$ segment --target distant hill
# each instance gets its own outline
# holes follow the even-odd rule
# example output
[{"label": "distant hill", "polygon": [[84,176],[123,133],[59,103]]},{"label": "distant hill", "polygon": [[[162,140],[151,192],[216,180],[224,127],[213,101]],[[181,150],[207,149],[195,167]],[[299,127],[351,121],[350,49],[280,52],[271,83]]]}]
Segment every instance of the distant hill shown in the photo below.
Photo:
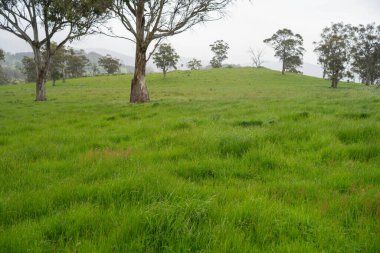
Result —
[{"label": "distant hill", "polygon": [[[93,63],[92,58],[96,63],[98,58],[104,55],[110,55],[121,60],[123,64],[128,67],[128,72],[133,72],[134,61],[134,57],[126,54],[120,53],[115,51],[102,48],[95,48],[91,49],[86,49],[87,56]],[[303,67],[301,70],[303,73],[305,75],[317,77],[322,77],[323,69],[319,66],[314,64],[308,63],[304,63]],[[177,67],[180,70],[187,70],[187,64],[193,57],[180,57]],[[275,70],[281,70],[282,66],[280,62],[272,61],[266,61],[263,65],[267,68]],[[154,64],[152,60],[148,61],[147,72],[149,73],[154,72],[158,72],[160,71]],[[228,64],[228,62],[224,65],[229,66],[237,67],[246,66],[250,66],[250,63],[244,63],[240,65],[232,64]],[[202,62],[203,68],[210,69],[209,61],[202,59],[201,58]]]},{"label": "distant hill", "polygon": [[[308,63],[304,63],[302,68],[301,71],[305,75],[309,76],[320,77],[320,79],[323,75],[323,71],[321,67],[320,66]],[[282,69],[282,65],[281,62],[267,61],[265,61],[264,66],[265,67],[275,70],[280,70]]]},{"label": "distant hill", "polygon": [[101,55],[99,56],[111,55],[111,56],[120,60],[121,60],[122,64],[132,66],[134,66],[134,57],[132,57],[128,55],[116,52],[111,50],[100,48],[96,48],[92,49],[85,49],[86,54],[95,57]]},{"label": "distant hill", "polygon": [[[110,55],[115,58],[119,59],[123,65],[121,68],[121,73],[133,73],[134,69],[134,57],[129,55],[114,51],[102,48],[95,48],[91,49],[85,49],[84,51],[86,56],[92,64],[97,64],[99,59],[103,56]],[[21,70],[22,68],[22,64],[21,62],[24,57],[33,57],[33,52],[21,52],[13,54],[9,53],[6,53],[5,60],[2,64],[3,68],[8,75],[9,79],[14,80],[15,83],[22,81],[24,77]],[[317,77],[322,77],[322,69],[320,66],[308,63],[304,63],[302,70],[303,74],[305,75]],[[180,70],[188,70],[187,64],[192,58],[190,57],[181,57],[176,67]],[[273,61],[266,61],[263,65],[267,68],[275,70],[281,70],[281,63]],[[147,73],[160,72],[151,59],[147,65]],[[231,64],[227,62],[224,66],[231,66],[235,68],[243,66],[250,66],[249,62],[241,65]],[[209,63],[207,60],[202,59],[203,68],[207,69],[210,68]],[[88,71],[91,72],[89,67]],[[77,48],[76,51],[80,51]]]},{"label": "distant hill", "polygon": [[33,53],[31,52],[22,52],[13,54],[9,53],[6,53],[5,56],[5,62],[8,66],[9,65],[13,64],[17,62],[21,62],[21,60],[25,57],[33,57]]},{"label": "distant hill", "polygon": [[[22,72],[22,59],[25,57],[33,57],[33,52],[22,52],[13,54],[6,52],[5,55],[5,60],[1,64],[3,71],[6,73],[7,79],[11,80],[12,83],[16,83],[23,82],[25,78],[24,74]],[[120,59],[122,64],[121,71],[123,73],[132,73],[134,70],[133,64],[135,63],[129,64],[134,61],[132,57],[127,56],[107,50],[100,50],[98,51],[84,51],[86,56],[89,60],[91,64],[97,64],[99,59],[100,58],[108,54],[115,58]],[[86,70],[89,72],[92,72],[90,67]],[[74,50],[78,52],[81,50]],[[148,72],[154,72],[152,70]]]}]

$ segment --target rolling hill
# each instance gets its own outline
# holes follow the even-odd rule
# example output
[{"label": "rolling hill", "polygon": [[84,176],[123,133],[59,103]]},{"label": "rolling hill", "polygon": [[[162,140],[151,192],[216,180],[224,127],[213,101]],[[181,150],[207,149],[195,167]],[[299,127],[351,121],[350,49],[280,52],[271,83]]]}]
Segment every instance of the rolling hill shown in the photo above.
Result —
[{"label": "rolling hill", "polygon": [[68,80],[53,87],[48,85],[48,102],[34,103],[34,85],[0,86],[0,252],[254,252],[379,252],[380,176],[380,107],[379,89],[353,84],[342,83],[337,91],[330,89],[327,81],[316,78],[291,74],[283,76],[278,72],[264,69],[239,68],[212,70],[171,72],[165,80],[159,73],[147,76],[152,102],[147,104],[135,105],[128,104],[131,75],[94,77]]}]

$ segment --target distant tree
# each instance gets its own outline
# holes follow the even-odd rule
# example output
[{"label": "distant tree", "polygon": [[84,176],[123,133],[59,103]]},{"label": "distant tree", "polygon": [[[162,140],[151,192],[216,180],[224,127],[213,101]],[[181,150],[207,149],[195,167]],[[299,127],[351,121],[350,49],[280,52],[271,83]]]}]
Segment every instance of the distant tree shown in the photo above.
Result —
[{"label": "distant tree", "polygon": [[331,81],[331,88],[337,88],[339,81],[347,75],[347,69],[349,65],[350,61],[350,53],[351,43],[350,38],[352,37],[351,33],[352,29],[349,25],[345,25],[342,23],[336,23],[331,26],[324,29],[321,35],[322,39],[318,42],[314,42],[315,46],[316,46],[314,51],[318,54],[319,58],[318,59],[319,63],[324,67],[325,74]]},{"label": "distant tree", "polygon": [[55,51],[55,53],[51,58],[51,64],[49,72],[53,85],[54,86],[57,80],[61,78],[64,80],[65,71],[67,55],[67,51],[64,45],[60,49],[56,49],[57,45],[58,44],[54,43],[53,42],[52,47]]},{"label": "distant tree", "polygon": [[97,64],[91,64],[91,68],[93,76],[95,76],[99,74],[99,72],[100,72]]},{"label": "distant tree", "polygon": [[24,74],[26,83],[27,82],[34,82],[36,79],[36,64],[33,58],[29,57],[24,57],[22,60],[22,73]]},{"label": "distant tree", "polygon": [[[36,65],[36,101],[46,101],[46,91],[45,84],[49,70],[51,59],[59,48],[67,43],[86,35],[94,32],[96,25],[106,20],[104,14],[107,8],[112,2],[111,0],[12,0],[0,0],[0,29],[9,32],[28,43],[32,48]],[[52,47],[52,40],[62,39],[57,44],[54,50]],[[45,48],[46,54],[42,55],[42,48]]]},{"label": "distant tree", "polygon": [[250,53],[252,62],[254,67],[258,68],[262,67],[262,66],[264,62],[264,58],[263,60],[264,54],[264,50],[262,49],[258,49],[254,50],[253,48],[250,48]]},{"label": "distant tree", "polygon": [[188,62],[187,65],[190,70],[198,70],[202,67],[201,60],[196,60],[198,59],[194,58]]},{"label": "distant tree", "polygon": [[75,52],[73,48],[69,49],[68,55],[66,57],[66,72],[69,77],[74,78],[83,77],[86,72],[86,66],[88,65],[89,61],[85,55],[84,51],[82,50],[78,52]]},{"label": "distant tree", "polygon": [[163,71],[164,77],[165,79],[167,73],[170,68],[177,69],[176,64],[177,64],[180,57],[179,56],[171,46],[172,45],[168,44],[165,43],[160,45],[157,51],[153,56],[153,60],[157,67],[161,69]]},{"label": "distant tree", "polygon": [[109,55],[106,55],[106,56],[99,58],[98,62],[99,66],[103,67],[109,75],[110,74],[114,74],[120,71],[121,64],[119,59],[113,58]]},{"label": "distant tree", "polygon": [[352,64],[352,71],[359,76],[362,82],[367,85],[374,85],[379,78],[380,80],[380,24],[378,27],[374,24],[369,24],[365,26],[361,25],[356,27],[352,27],[353,35],[353,42],[351,48]]},{"label": "distant tree", "polygon": [[[133,1],[119,0],[114,0],[113,11],[127,31],[132,36],[122,37],[136,43],[135,71],[131,86],[131,103],[140,103],[149,102],[149,95],[145,80],[146,68],[146,64],[163,38],[179,34],[189,29],[198,24],[218,19],[227,5],[234,0],[174,0],[170,1],[166,0],[137,0]],[[152,46],[152,52],[148,52],[149,46]]]},{"label": "distant tree", "polygon": [[9,82],[9,80],[4,69],[1,67],[0,68],[0,85],[8,84]]},{"label": "distant tree", "polygon": [[269,44],[275,51],[275,57],[279,58],[282,62],[282,74],[284,75],[286,71],[294,72],[298,72],[297,68],[303,65],[303,53],[306,51],[303,47],[303,40],[302,36],[298,34],[294,34],[291,30],[287,29],[281,29],[276,32],[272,37],[264,40],[264,43]]},{"label": "distant tree", "polygon": [[[7,78],[5,73],[1,65],[1,64],[0,65],[0,84],[6,84],[8,82],[8,78]],[[3,50],[1,48],[0,50],[0,63],[1,63],[1,62],[5,60],[5,55]]]},{"label": "distant tree", "polygon": [[211,50],[215,55],[210,62],[211,66],[214,68],[221,68],[222,66],[223,61],[227,59],[228,58],[227,54],[228,56],[229,45],[225,42],[222,40],[217,40],[212,44],[210,45],[211,49]]}]

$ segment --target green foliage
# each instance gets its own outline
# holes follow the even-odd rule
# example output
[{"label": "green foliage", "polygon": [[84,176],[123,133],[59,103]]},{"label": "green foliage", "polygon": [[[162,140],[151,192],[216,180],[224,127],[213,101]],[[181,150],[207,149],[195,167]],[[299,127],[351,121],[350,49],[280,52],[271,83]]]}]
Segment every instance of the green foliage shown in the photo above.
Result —
[{"label": "green foliage", "polygon": [[225,42],[223,40],[219,40],[210,45],[211,49],[211,50],[215,55],[210,62],[211,66],[214,68],[221,68],[222,66],[223,60],[224,62],[227,58],[228,60],[228,55],[229,45]]},{"label": "green foliage", "polygon": [[[4,72],[2,67],[1,64],[0,65],[0,86],[1,84],[5,84],[9,81],[8,80],[5,73]],[[0,50],[0,64],[3,61],[4,61],[5,57],[4,51],[1,48]]]},{"label": "green foliage", "polygon": [[362,81],[364,83],[368,85],[371,84],[376,84],[377,81],[380,81],[380,24],[378,27],[374,24],[369,24],[365,26],[363,24],[353,28],[353,43],[350,49],[352,57],[352,71],[358,75]]},{"label": "green foliage", "polygon": [[263,69],[235,68],[195,71],[189,76],[187,72],[175,71],[164,81],[159,74],[147,75],[155,100],[150,104],[132,105],[127,104],[129,87],[124,84],[131,82],[132,75],[102,76],[67,80],[65,85],[47,86],[50,97],[46,103],[37,104],[29,99],[35,90],[34,85],[0,86],[0,252],[282,252],[379,252],[378,230],[379,226],[380,134],[379,90],[372,87],[342,83],[343,89],[332,92],[326,88],[328,81],[305,76],[290,74],[283,76],[278,72]]},{"label": "green foliage", "polygon": [[188,62],[187,65],[190,70],[198,70],[202,67],[201,60],[198,60],[194,58]]},{"label": "green foliage", "polygon": [[164,43],[159,46],[157,52],[155,52],[153,56],[153,60],[157,67],[163,71],[164,76],[165,78],[167,73],[170,68],[175,69],[177,69],[176,64],[177,64],[180,57],[179,56],[171,46],[172,45]]},{"label": "green foliage", "polygon": [[299,73],[298,68],[302,66],[303,62],[303,53],[306,51],[303,47],[303,40],[302,36],[298,34],[294,34],[291,30],[287,29],[281,29],[276,32],[272,37],[264,40],[264,42],[270,45],[275,51],[275,57],[277,57],[282,61],[283,65],[282,73],[283,75],[286,71],[295,73]]},{"label": "green foliage", "polygon": [[99,68],[97,64],[91,64],[90,67],[91,67],[92,75],[95,76],[100,73],[100,72]]},{"label": "green foliage", "polygon": [[85,69],[89,62],[88,58],[86,57],[84,52],[82,51],[77,52],[73,49],[69,49],[69,51],[67,55],[66,56],[66,74],[67,76],[72,78],[76,78],[84,76],[86,69]]},{"label": "green foliage", "polygon": [[112,56],[108,55],[100,58],[99,57],[98,64],[105,69],[108,74],[114,74],[120,71],[121,64],[119,60],[119,59],[112,58]]},{"label": "green foliage", "polygon": [[25,81],[28,82],[35,82],[37,78],[36,71],[36,65],[34,59],[29,57],[24,57],[22,60],[22,67],[23,65],[22,71],[25,77]]},{"label": "green foliage", "polygon": [[50,79],[53,81],[53,85],[54,85],[56,80],[60,78],[64,78],[66,65],[67,56],[68,52],[64,45],[61,48],[57,49],[57,45],[58,44],[54,43],[52,45],[52,49],[55,53],[54,54],[51,58],[51,64],[49,70],[50,75]]},{"label": "green foliage", "polygon": [[331,81],[331,88],[337,88],[338,82],[343,78],[347,76],[347,69],[350,62],[350,49],[352,44],[351,26],[340,23],[336,23],[329,27],[324,29],[321,35],[322,39],[318,42],[315,42],[316,47],[314,51],[318,54],[319,57],[318,60],[325,72],[325,73]]}]

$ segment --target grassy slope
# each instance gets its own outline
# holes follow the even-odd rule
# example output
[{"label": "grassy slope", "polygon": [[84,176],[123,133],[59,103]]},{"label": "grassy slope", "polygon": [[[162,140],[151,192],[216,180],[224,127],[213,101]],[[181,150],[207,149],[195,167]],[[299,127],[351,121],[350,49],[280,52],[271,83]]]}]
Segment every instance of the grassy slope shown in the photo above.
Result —
[{"label": "grassy slope", "polygon": [[281,76],[277,71],[245,69],[225,69],[208,71],[170,73],[166,81],[159,75],[150,75],[148,79],[153,102],[145,105],[128,105],[130,76],[88,78],[68,81],[48,89],[49,102],[33,103],[33,85],[0,87],[0,252],[46,251],[119,252],[314,252],[379,252],[380,214],[380,91],[360,86],[343,84],[338,90],[330,90],[328,82],[319,79],[294,75]]}]

